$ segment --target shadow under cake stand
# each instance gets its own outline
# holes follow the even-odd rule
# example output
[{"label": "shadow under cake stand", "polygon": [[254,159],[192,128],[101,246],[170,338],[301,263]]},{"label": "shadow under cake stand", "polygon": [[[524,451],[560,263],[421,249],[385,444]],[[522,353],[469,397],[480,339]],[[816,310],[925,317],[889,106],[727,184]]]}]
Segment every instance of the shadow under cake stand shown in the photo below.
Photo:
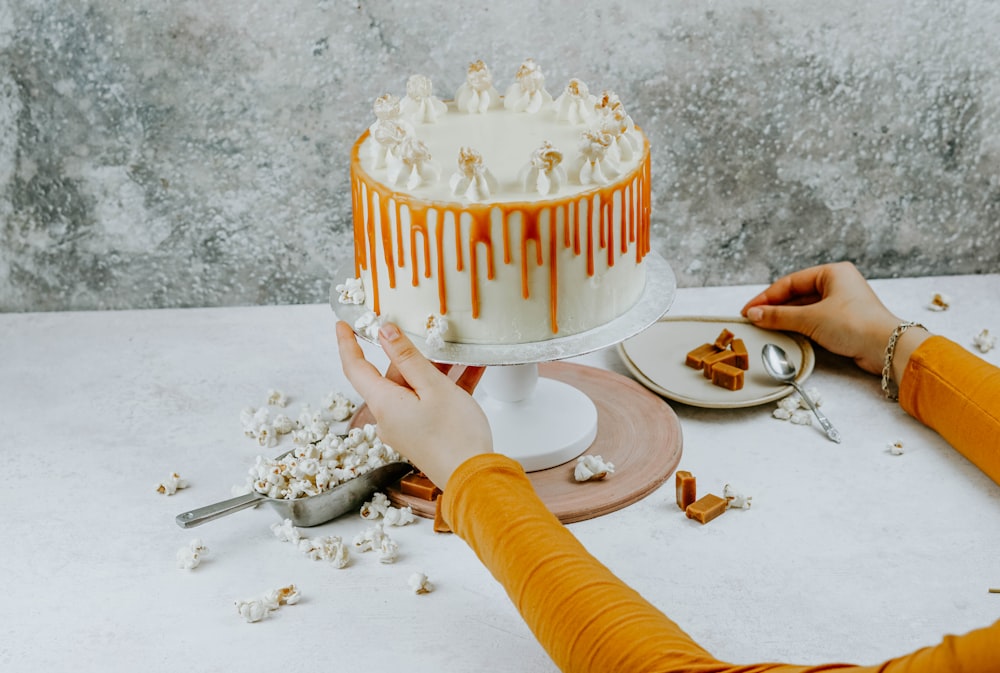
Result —
[{"label": "shadow under cake stand", "polygon": [[[431,349],[421,336],[409,334],[413,342],[429,359],[441,363],[488,367],[474,396],[491,423],[495,450],[520,462],[544,504],[565,524],[613,512],[637,501],[654,491],[672,474],[681,457],[682,437],[677,417],[666,401],[631,379],[603,369],[560,361],[621,343],[658,321],[667,312],[676,294],[676,280],[670,265],[655,252],[646,256],[646,284],[636,304],[617,319],[582,333],[543,341],[518,344],[470,344],[446,342],[442,348]],[[616,471],[604,480],[581,483],[574,481],[575,458],[586,452],[613,464]],[[389,487],[386,494],[395,505],[409,505],[419,516],[434,518],[436,503],[403,493],[397,487]],[[364,306],[338,303],[336,290],[331,290],[331,305],[337,317],[353,325],[367,310]],[[356,412],[352,426],[375,421],[364,404]]]}]

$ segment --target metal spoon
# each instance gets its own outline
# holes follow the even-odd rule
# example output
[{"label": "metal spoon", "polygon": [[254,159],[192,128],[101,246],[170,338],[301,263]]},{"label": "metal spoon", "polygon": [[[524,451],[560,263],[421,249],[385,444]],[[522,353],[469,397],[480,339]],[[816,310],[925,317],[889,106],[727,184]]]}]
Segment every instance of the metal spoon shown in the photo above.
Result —
[{"label": "metal spoon", "polygon": [[806,403],[816,416],[829,439],[838,443],[842,442],[840,434],[796,381],[796,368],[789,360],[784,350],[775,344],[768,343],[763,346],[762,355],[763,365],[768,374],[776,380],[791,385]]}]

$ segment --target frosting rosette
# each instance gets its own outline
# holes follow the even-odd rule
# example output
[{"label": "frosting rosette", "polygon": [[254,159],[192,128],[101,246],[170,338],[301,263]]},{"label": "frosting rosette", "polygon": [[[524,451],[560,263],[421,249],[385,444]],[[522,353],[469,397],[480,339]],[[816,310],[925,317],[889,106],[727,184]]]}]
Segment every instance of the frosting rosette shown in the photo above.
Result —
[{"label": "frosting rosette", "polygon": [[517,71],[514,82],[508,87],[504,99],[504,105],[507,109],[517,112],[537,113],[544,106],[552,102],[552,97],[544,88],[544,76],[539,66],[531,59],[526,59]]},{"label": "frosting rosette", "polygon": [[569,81],[565,89],[554,102],[557,118],[574,124],[589,123],[595,118],[595,107],[597,103],[597,97],[590,94],[587,85],[580,80],[574,78]]},{"label": "frosting rosette", "polygon": [[485,165],[479,152],[467,147],[462,147],[459,153],[458,162],[459,170],[452,175],[449,184],[453,194],[474,201],[485,201],[497,190],[498,184],[496,179]]},{"label": "frosting rosette", "polygon": [[546,196],[557,192],[566,181],[566,171],[562,165],[563,155],[546,141],[532,153],[528,164],[521,169],[519,179],[525,191],[535,191]]},{"label": "frosting rosette", "polygon": [[433,123],[447,112],[447,105],[433,94],[432,82],[428,77],[417,74],[409,77],[406,86],[406,94],[399,102],[400,111],[402,115],[416,122],[427,123]]},{"label": "frosting rosette", "polygon": [[599,131],[587,131],[583,135],[579,148],[583,161],[579,174],[579,182],[584,185],[603,185],[608,183],[621,172],[620,166],[615,158],[608,153],[614,139],[610,134]]},{"label": "frosting rosette", "polygon": [[460,111],[471,114],[484,114],[488,109],[498,107],[500,103],[500,94],[493,85],[491,72],[482,60],[477,60],[469,65],[465,82],[457,90],[455,96],[456,107]]},{"label": "frosting rosette", "polygon": [[617,161],[629,161],[640,152],[642,147],[642,140],[631,119],[617,95],[609,91],[605,91],[595,104],[594,109],[597,118],[596,125],[601,131],[610,135],[612,140],[608,153]]},{"label": "frosting rosette", "polygon": [[432,162],[430,153],[425,143],[412,136],[406,136],[386,157],[386,175],[388,183],[392,185],[399,185],[404,179],[406,188],[412,190],[427,182],[433,182],[437,180],[439,172]]}]

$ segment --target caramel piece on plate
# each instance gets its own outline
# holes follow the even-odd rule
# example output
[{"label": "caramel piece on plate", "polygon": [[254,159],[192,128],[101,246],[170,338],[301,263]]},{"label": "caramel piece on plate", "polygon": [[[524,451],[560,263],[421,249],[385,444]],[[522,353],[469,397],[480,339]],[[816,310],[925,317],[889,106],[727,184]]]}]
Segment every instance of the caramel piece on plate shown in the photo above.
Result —
[{"label": "caramel piece on plate", "polygon": [[705,343],[687,353],[685,363],[688,366],[698,370],[702,369],[704,363],[704,359],[708,356],[718,352],[719,349],[713,344],[709,343]]},{"label": "caramel piece on plate", "polygon": [[696,478],[688,471],[677,471],[675,475],[676,493],[676,501],[679,508],[685,510],[697,499],[696,492]]},{"label": "caramel piece on plate", "polygon": [[400,489],[401,493],[423,499],[429,501],[434,501],[442,491],[422,473],[412,473],[403,477],[400,482]]},{"label": "caramel piece on plate", "polygon": [[739,338],[734,338],[730,345],[731,350],[737,356],[731,364],[743,370],[749,370],[749,356],[744,341]]},{"label": "caramel piece on plate", "polygon": [[717,337],[714,343],[715,346],[720,349],[726,349],[734,339],[735,335],[727,329],[723,329]]},{"label": "caramel piece on plate", "polygon": [[732,391],[741,390],[744,384],[744,370],[727,363],[723,362],[717,364],[712,367],[711,376],[713,384]]},{"label": "caramel piece on plate", "polygon": [[733,351],[727,350],[722,350],[704,358],[703,371],[705,378],[711,379],[713,370],[718,364],[730,363],[738,356]]},{"label": "caramel piece on plate", "polygon": [[727,500],[713,494],[707,494],[690,505],[685,510],[687,517],[695,520],[702,524],[706,523],[721,515],[726,511],[728,504]]}]

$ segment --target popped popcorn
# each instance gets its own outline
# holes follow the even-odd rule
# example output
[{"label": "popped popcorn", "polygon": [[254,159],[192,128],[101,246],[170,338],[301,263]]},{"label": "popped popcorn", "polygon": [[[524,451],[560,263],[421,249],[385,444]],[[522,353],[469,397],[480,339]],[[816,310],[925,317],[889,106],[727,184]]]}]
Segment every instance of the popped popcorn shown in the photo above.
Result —
[{"label": "popped popcorn", "polygon": [[951,300],[949,296],[941,293],[935,293],[927,307],[929,310],[938,311],[943,311],[950,308]]},{"label": "popped popcorn", "polygon": [[385,563],[394,563],[398,557],[398,544],[388,535],[384,532],[383,524],[379,523],[356,536],[353,542],[354,546],[361,552],[376,551],[380,562]]},{"label": "popped popcorn", "polygon": [[378,332],[382,323],[382,318],[373,311],[369,310],[362,314],[354,323],[354,329],[359,332],[372,341],[377,341],[378,337]]},{"label": "popped popcorn", "polygon": [[886,446],[887,449],[890,454],[896,456],[903,455],[903,442],[899,440],[887,443]]},{"label": "popped popcorn", "polygon": [[348,278],[342,283],[337,285],[334,289],[339,293],[338,302],[342,304],[348,304],[359,305],[364,303],[365,299],[365,294],[362,278]]},{"label": "popped popcorn", "polygon": [[579,482],[599,480],[603,479],[607,476],[614,473],[614,465],[609,462],[605,462],[600,455],[584,455],[577,458],[577,462],[574,471],[574,479]]},{"label": "popped popcorn", "polygon": [[416,521],[411,507],[407,506],[403,508],[389,507],[383,516],[384,525],[389,526],[404,526]]},{"label": "popped popcorn", "polygon": [[370,500],[362,505],[360,512],[362,518],[368,520],[375,520],[382,516],[391,507],[390,502],[387,496],[380,492],[375,492]]},{"label": "popped popcorn", "polygon": [[995,347],[996,340],[994,336],[990,334],[988,329],[984,329],[973,339],[973,343],[981,353],[986,353]]},{"label": "popped popcorn", "polygon": [[392,506],[386,495],[379,492],[373,493],[372,500],[363,504],[360,511],[360,515],[363,519],[372,520],[383,519],[382,526],[403,526],[416,521],[411,506],[400,508]]},{"label": "popped popcorn", "polygon": [[200,538],[193,538],[187,546],[181,548],[177,551],[176,558],[178,567],[182,569],[192,570],[200,565],[202,557],[208,554],[208,548],[205,546]]},{"label": "popped popcorn", "polygon": [[181,489],[185,488],[189,485],[187,481],[181,478],[178,473],[171,473],[167,478],[156,485],[156,492],[167,495],[172,495]]},{"label": "popped popcorn", "polygon": [[340,536],[330,535],[314,538],[303,538],[298,541],[298,547],[305,555],[314,560],[330,561],[336,568],[341,569],[347,566],[349,562],[349,550]]},{"label": "popped popcorn", "polygon": [[425,574],[420,572],[414,572],[408,579],[408,584],[415,594],[419,595],[429,593],[434,590],[434,586]]},{"label": "popped popcorn", "polygon": [[812,415],[806,411],[800,410],[792,413],[789,419],[791,423],[799,425],[812,425]]},{"label": "popped popcorn", "polygon": [[283,605],[293,605],[300,601],[301,594],[295,585],[291,584],[285,587],[269,591],[259,598],[234,601],[238,613],[248,622],[252,623],[261,621],[272,611],[276,610]]},{"label": "popped popcorn", "polygon": [[444,347],[444,338],[447,333],[449,325],[446,317],[442,315],[428,314],[426,322],[426,342],[429,347],[436,350]]},{"label": "popped popcorn", "polygon": [[751,506],[752,496],[746,496],[727,483],[724,485],[723,496],[728,502],[728,507],[732,508],[749,509]]},{"label": "popped popcorn", "polygon": [[376,426],[369,424],[352,430],[345,435],[329,433],[329,424],[314,412],[308,410],[300,417],[299,426],[304,422],[309,425],[293,433],[293,438],[299,446],[278,458],[258,456],[253,466],[249,469],[246,484],[252,490],[270,497],[289,500],[318,494],[333,488],[355,477],[387,464],[404,460],[397,452],[378,438]]},{"label": "popped popcorn", "polygon": [[355,403],[341,393],[337,392],[328,394],[323,400],[323,407],[330,411],[332,416],[335,421],[342,421],[346,420],[352,416],[356,408]]},{"label": "popped popcorn", "polygon": [[271,389],[268,393],[267,404],[270,406],[286,407],[288,403],[288,399],[286,395],[277,389]]},{"label": "popped popcorn", "polygon": [[273,523],[270,527],[272,531],[279,540],[292,543],[297,545],[302,536],[299,531],[293,524],[292,520],[287,518],[280,523]]}]

